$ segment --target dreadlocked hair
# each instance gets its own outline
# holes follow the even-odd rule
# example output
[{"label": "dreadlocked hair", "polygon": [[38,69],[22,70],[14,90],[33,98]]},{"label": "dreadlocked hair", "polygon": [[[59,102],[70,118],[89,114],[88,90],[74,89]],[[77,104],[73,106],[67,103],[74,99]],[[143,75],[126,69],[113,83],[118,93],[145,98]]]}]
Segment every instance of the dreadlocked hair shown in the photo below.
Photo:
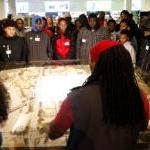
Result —
[{"label": "dreadlocked hair", "polygon": [[83,85],[84,86],[97,82],[100,88],[99,87],[102,97],[103,120],[107,123],[120,126],[127,125],[135,125],[142,120],[145,120],[144,114],[144,110],[143,101],[141,97],[140,91],[135,78],[133,64],[132,66],[132,61],[129,53],[122,45],[118,45],[109,49],[105,52],[101,54],[92,74]]}]

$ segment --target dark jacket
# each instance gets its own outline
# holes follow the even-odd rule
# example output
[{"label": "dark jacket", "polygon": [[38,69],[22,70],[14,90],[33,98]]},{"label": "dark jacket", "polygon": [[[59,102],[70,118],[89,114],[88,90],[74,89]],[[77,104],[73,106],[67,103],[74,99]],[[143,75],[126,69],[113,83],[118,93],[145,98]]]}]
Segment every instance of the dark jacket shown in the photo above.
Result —
[{"label": "dark jacket", "polygon": [[68,141],[67,150],[119,150],[134,150],[137,141],[139,129],[139,127],[121,126],[120,127],[112,125],[103,121],[102,99],[100,89],[98,85],[94,84],[74,90],[68,95],[73,113],[74,122],[72,127],[70,131],[70,136]]},{"label": "dark jacket", "polygon": [[33,61],[43,60],[47,60],[52,57],[52,47],[50,38],[47,33],[46,33],[42,31],[38,32],[31,31],[29,32],[25,35],[25,38],[27,42],[29,49],[29,61],[35,60]]},{"label": "dark jacket", "polygon": [[75,45],[74,38],[73,38],[71,33],[69,32],[64,33],[66,34],[61,34],[58,32],[54,34],[52,39],[53,51],[53,58],[57,60],[64,59],[75,59]]},{"label": "dark jacket", "polygon": [[42,18],[38,16],[34,16],[32,19],[32,31],[31,31],[27,33],[26,32],[25,38],[27,42],[29,49],[29,61],[32,61],[47,60],[52,57],[52,49],[51,40],[47,33],[46,33],[42,31],[42,27],[41,25],[41,29],[38,30],[36,27],[36,21],[37,19],[41,19]]},{"label": "dark jacket", "polygon": [[4,36],[0,36],[0,61],[5,63],[19,61],[27,61],[28,57],[28,49],[27,44],[24,38],[22,37],[15,36],[11,38],[7,38]]}]

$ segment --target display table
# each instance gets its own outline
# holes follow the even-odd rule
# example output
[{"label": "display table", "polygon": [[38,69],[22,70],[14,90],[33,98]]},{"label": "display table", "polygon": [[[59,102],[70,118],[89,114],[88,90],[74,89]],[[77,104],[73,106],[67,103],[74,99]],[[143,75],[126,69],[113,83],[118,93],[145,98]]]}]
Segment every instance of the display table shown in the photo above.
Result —
[{"label": "display table", "polygon": [[45,132],[42,130],[43,126],[51,121],[55,116],[58,111],[61,104],[67,95],[71,88],[82,85],[88,76],[90,72],[89,65],[68,65],[57,62],[57,65],[52,65],[47,63],[35,62],[27,66],[20,63],[19,64],[7,65],[0,71],[0,76],[10,95],[10,105],[9,118],[5,126],[1,130],[3,133],[3,147],[50,147],[56,148],[60,147],[65,146],[68,138],[68,132],[62,137],[54,141],[49,140],[46,136]]}]

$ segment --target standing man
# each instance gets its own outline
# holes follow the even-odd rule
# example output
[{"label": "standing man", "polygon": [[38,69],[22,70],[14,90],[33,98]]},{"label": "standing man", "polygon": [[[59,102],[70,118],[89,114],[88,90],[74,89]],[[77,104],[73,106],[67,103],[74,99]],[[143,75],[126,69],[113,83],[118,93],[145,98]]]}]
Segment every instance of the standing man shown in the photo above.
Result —
[{"label": "standing man", "polygon": [[16,24],[16,32],[17,36],[24,37],[25,34],[24,21],[22,18],[17,18],[15,22]]},{"label": "standing man", "polygon": [[14,21],[9,19],[5,19],[4,21],[3,19],[2,25],[3,33],[0,37],[0,62],[7,63],[11,63],[17,61],[28,61],[28,55],[27,57],[28,49],[28,48],[24,38],[22,37],[18,37],[16,34],[15,22]]}]

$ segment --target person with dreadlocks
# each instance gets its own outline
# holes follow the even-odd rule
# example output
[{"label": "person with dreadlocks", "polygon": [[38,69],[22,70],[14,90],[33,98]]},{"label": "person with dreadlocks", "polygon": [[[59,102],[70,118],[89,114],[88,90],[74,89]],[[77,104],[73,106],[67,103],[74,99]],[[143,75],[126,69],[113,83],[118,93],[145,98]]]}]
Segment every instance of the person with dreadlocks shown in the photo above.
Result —
[{"label": "person with dreadlocks", "polygon": [[134,75],[134,69],[132,65],[132,61],[129,52],[124,48],[122,44],[115,41],[110,40],[106,40],[97,43],[90,51],[90,60],[91,74],[83,85],[83,86],[73,89],[68,95],[64,101],[55,119],[49,124],[49,128],[48,135],[50,139],[55,139],[63,135],[68,128],[70,128],[70,134],[67,146],[67,150],[125,150],[132,150],[135,148],[138,136],[140,130],[146,130],[148,123],[149,104],[147,99],[139,88]]}]

